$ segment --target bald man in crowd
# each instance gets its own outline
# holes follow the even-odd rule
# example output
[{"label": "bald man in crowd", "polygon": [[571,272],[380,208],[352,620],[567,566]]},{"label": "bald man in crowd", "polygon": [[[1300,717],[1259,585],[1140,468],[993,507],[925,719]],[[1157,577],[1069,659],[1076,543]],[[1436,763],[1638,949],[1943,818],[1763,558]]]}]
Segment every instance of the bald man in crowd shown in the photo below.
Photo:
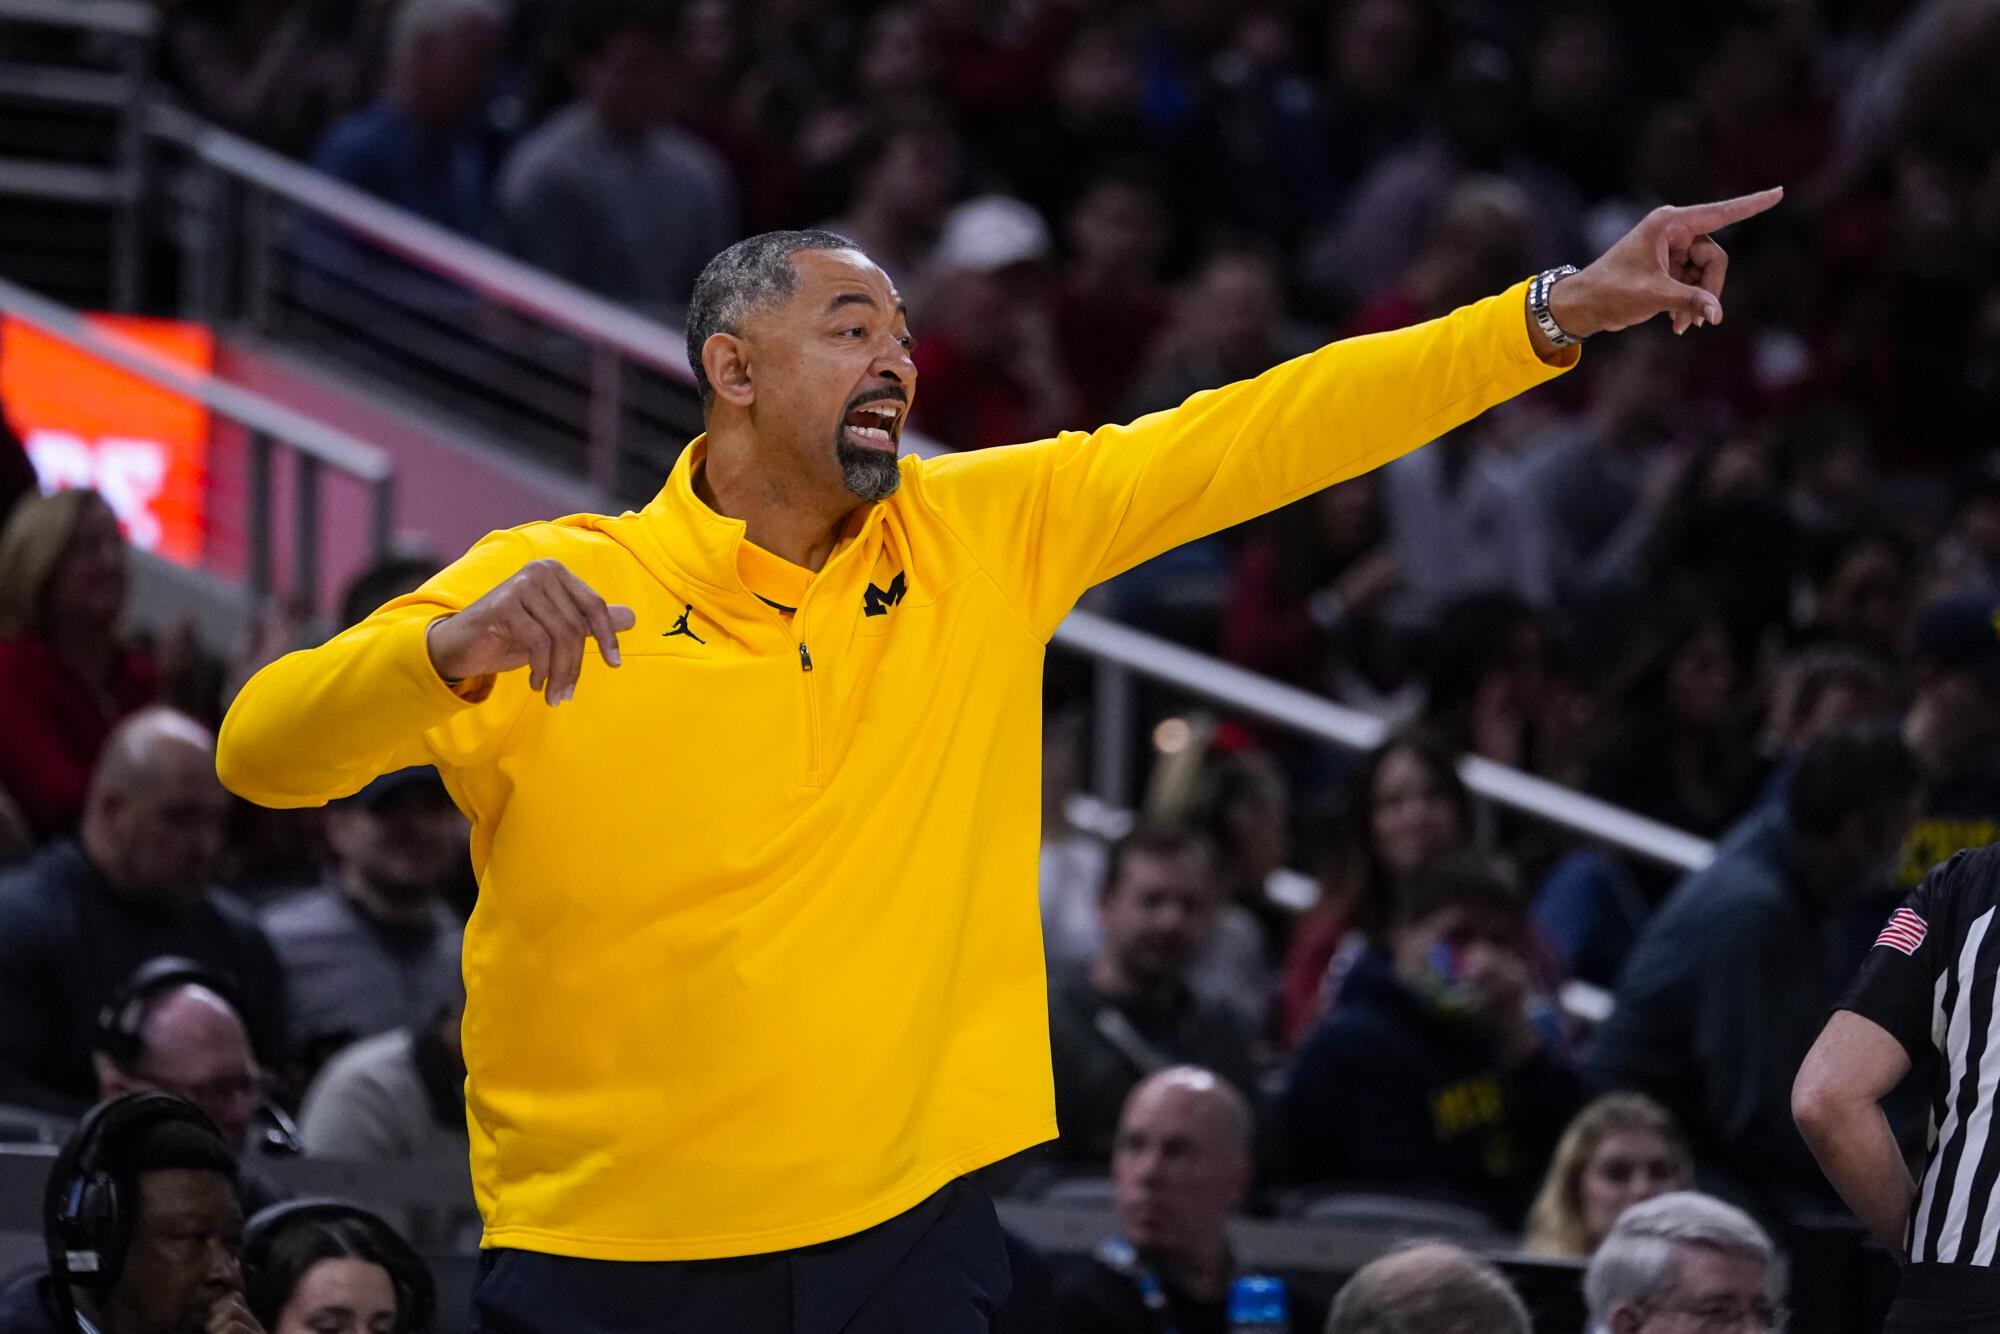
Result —
[{"label": "bald man in crowd", "polygon": [[[1241,1271],[1231,1248],[1227,1222],[1244,1201],[1252,1180],[1252,1113],[1245,1096],[1209,1069],[1184,1064],[1160,1070],[1136,1085],[1124,1103],[1113,1151],[1114,1206],[1121,1235],[1100,1248],[1089,1265],[1063,1277],[1057,1288],[1057,1328],[1067,1334],[1148,1334],[1161,1329],[1222,1330],[1229,1326],[1231,1298],[1240,1285],[1253,1284],[1263,1300],[1271,1300],[1271,1285]],[[1302,1334],[1318,1334],[1320,1312],[1298,1293],[1282,1293],[1289,1328]]]},{"label": "bald man in crowd", "polygon": [[1325,1334],[1533,1334],[1529,1315],[1521,1300],[1494,1265],[1457,1247],[1441,1243],[1419,1243],[1378,1258],[1357,1272],[1338,1295],[1325,1327]]},{"label": "bald man in crowd", "polygon": [[128,1092],[152,1090],[168,1092],[191,1101],[211,1119],[232,1152],[243,1153],[262,1094],[262,1078],[243,1022],[228,997],[200,981],[169,981],[131,997],[110,1025],[114,1042],[101,1030],[93,1054],[101,1098],[112,1098]]},{"label": "bald man in crowd", "polygon": [[0,881],[0,1100],[78,1112],[98,1095],[98,1078],[91,1059],[97,1013],[144,961],[163,955],[185,956],[231,982],[255,1053],[268,1066],[280,1059],[287,1025],[280,967],[269,941],[247,912],[209,887],[209,878],[221,850],[228,800],[214,773],[214,735],[191,718],[167,709],[148,709],[126,719],[109,738],[91,782],[77,838],[57,842]]}]

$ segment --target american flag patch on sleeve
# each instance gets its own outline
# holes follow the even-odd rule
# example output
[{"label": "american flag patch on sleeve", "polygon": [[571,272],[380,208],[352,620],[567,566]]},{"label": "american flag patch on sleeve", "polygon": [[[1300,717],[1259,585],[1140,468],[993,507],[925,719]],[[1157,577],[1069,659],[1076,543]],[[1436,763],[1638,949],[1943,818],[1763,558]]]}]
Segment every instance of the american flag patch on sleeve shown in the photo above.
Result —
[{"label": "american flag patch on sleeve", "polygon": [[1875,944],[1891,948],[1912,957],[1924,940],[1928,929],[1925,920],[1909,908],[1899,908],[1891,917],[1876,939]]}]

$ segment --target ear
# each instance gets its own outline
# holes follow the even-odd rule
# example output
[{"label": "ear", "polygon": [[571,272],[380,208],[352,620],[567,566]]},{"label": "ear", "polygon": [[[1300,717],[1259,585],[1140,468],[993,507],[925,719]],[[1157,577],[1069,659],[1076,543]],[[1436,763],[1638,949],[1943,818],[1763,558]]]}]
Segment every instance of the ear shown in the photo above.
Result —
[{"label": "ear", "polygon": [[752,380],[748,346],[740,336],[724,332],[718,332],[709,336],[702,347],[701,360],[715,397],[738,407],[747,408],[754,402],[754,388]]},{"label": "ear", "polygon": [[1638,1309],[1628,1303],[1614,1307],[1608,1326],[1612,1334],[1636,1334],[1643,1329],[1644,1318]]}]

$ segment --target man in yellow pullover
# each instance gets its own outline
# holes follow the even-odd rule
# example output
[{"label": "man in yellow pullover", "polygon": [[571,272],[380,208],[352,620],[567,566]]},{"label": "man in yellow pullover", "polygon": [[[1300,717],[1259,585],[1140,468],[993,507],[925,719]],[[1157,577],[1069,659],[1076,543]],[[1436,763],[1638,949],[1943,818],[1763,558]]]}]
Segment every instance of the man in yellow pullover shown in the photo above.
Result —
[{"label": "man in yellow pullover", "polygon": [[1036,879],[1041,678],[1046,641],[1083,591],[1154,555],[1390,461],[1575,363],[1574,340],[1669,313],[1677,331],[1720,319],[1725,257],[1706,233],[1775,204],[1772,193],[1654,214],[1584,271],[1553,271],[1432,323],[1333,345],[1131,424],[926,462],[896,454],[916,385],[907,315],[888,276],[841,237],[805,231],[750,237],[713,260],[697,284],[687,334],[707,425],[643,511],[569,517],[491,534],[437,577],[321,646],[274,662],[244,687],[221,731],[218,767],[229,789],[270,807],[319,805],[404,765],[435,764],[470,821],[481,895],[463,942],[471,1161],[487,1247],[476,1302],[484,1330],[974,1332],[1005,1293],[1009,1275],[991,1205],[962,1176],[1055,1135]]}]

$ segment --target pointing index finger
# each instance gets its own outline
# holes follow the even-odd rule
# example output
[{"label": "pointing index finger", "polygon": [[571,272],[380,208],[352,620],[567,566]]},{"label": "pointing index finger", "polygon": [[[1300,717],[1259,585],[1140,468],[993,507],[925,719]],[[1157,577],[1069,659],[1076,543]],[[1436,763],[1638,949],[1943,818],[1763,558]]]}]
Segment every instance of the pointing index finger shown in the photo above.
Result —
[{"label": "pointing index finger", "polygon": [[1763,191],[1722,201],[1682,207],[1675,210],[1674,221],[1697,233],[1710,232],[1755,216],[1773,207],[1783,199],[1783,187],[1774,187]]}]

